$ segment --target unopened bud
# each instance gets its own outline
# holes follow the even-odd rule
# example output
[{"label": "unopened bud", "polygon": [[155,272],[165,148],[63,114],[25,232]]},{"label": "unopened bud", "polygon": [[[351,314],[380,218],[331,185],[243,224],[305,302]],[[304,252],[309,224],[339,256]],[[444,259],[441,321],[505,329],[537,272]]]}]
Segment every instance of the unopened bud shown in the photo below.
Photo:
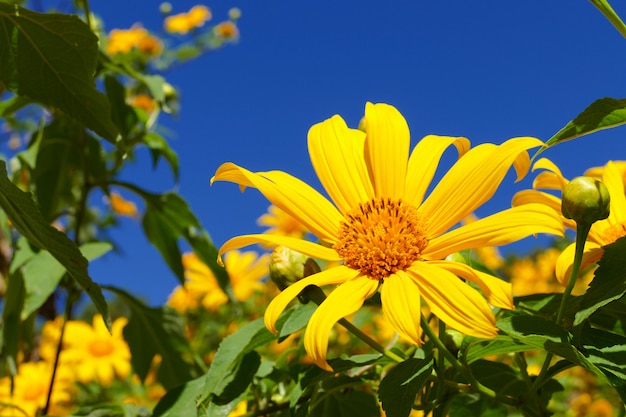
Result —
[{"label": "unopened bud", "polygon": [[599,220],[605,219],[609,216],[610,208],[610,195],[605,185],[599,180],[589,177],[576,177],[566,185],[563,191],[562,202],[562,212],[565,217],[573,220],[580,224],[585,224],[590,225]]},{"label": "unopened bud", "polygon": [[296,251],[290,249],[283,246],[278,246],[273,252],[270,259],[269,272],[270,270],[270,277],[277,286],[282,291],[290,285],[303,278],[305,271],[305,264],[308,258],[307,256]]}]

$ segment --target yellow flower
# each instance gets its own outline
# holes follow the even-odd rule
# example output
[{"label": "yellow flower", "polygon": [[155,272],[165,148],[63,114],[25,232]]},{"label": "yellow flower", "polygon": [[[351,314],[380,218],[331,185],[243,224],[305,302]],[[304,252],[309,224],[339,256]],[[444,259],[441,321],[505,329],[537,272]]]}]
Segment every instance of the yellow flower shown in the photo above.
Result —
[{"label": "yellow flower", "polygon": [[216,25],[213,30],[214,30],[215,35],[223,39],[228,40],[236,40],[239,36],[239,31],[235,23],[231,21],[225,21]]},{"label": "yellow flower", "polygon": [[[304,345],[310,356],[323,368],[330,369],[325,361],[330,330],[338,320],[358,310],[366,299],[380,289],[383,313],[398,333],[415,344],[420,344],[420,322],[421,300],[426,301],[433,313],[452,327],[466,334],[481,337],[494,337],[497,333],[493,312],[485,299],[461,279],[477,284],[494,307],[513,308],[510,284],[463,264],[443,260],[450,254],[474,247],[502,245],[539,232],[562,234],[562,224],[554,210],[539,204],[508,209],[462,227],[452,228],[491,197],[511,166],[515,166],[519,178],[526,174],[530,163],[526,150],[542,144],[538,139],[525,137],[508,140],[501,145],[481,144],[470,150],[467,138],[427,136],[418,143],[409,157],[410,136],[408,126],[402,115],[391,105],[366,103],[363,131],[349,128],[339,115],[311,127],[308,136],[308,148],[313,165],[320,180],[333,202],[302,181],[281,171],[251,172],[232,163],[226,163],[219,167],[211,182],[222,180],[236,183],[243,187],[255,187],[274,204],[301,222],[320,240],[319,244],[295,238],[265,234],[244,235],[232,238],[220,248],[219,254],[255,243],[282,245],[314,258],[344,263],[298,281],[274,298],[265,312],[265,325],[276,333],[276,321],[288,304],[308,285],[338,285],[311,317],[305,333]],[[462,156],[443,177],[428,197],[424,198],[436,170],[441,154],[453,144]]]},{"label": "yellow flower", "polygon": [[[261,279],[267,276],[269,271],[269,254],[259,256],[255,251],[244,252],[232,251],[225,259],[225,268],[230,278],[235,298],[240,301],[244,301],[251,297],[254,292],[263,289],[264,285]],[[228,297],[221,289],[212,271],[193,253],[183,254],[183,263],[186,278],[185,287],[191,294],[191,296],[196,296],[201,300],[201,304],[207,309],[213,311],[217,309],[228,301]]]},{"label": "yellow flower", "polygon": [[199,300],[203,294],[198,294],[194,293],[184,286],[179,286],[174,288],[167,301],[167,305],[182,314],[189,310],[193,310],[198,308],[200,304]]},{"label": "yellow flower", "polygon": [[[593,264],[602,258],[604,252],[602,247],[610,244],[626,235],[626,182],[619,166],[610,160],[604,167],[599,178],[608,189],[610,196],[610,213],[608,218],[593,223],[590,230],[584,250],[581,269],[583,269]],[[568,182],[563,176],[558,167],[548,159],[542,158],[535,163],[533,169],[546,169],[534,179],[533,188],[553,190],[562,190]],[[560,211],[561,199],[551,194],[536,190],[525,190],[514,195],[513,205],[520,206],[530,202],[535,203],[539,202]],[[574,258],[575,244],[570,244],[559,257],[556,264],[556,277],[562,285],[566,285],[569,279]],[[562,217],[563,224],[572,230],[576,230],[576,223],[572,220]]]},{"label": "yellow flower", "polygon": [[[9,377],[0,378],[0,416],[35,416],[37,411],[44,408],[46,401],[52,374],[52,364],[46,361],[28,362],[20,364],[14,380],[14,390],[11,396],[11,382]],[[50,415],[66,415],[71,401],[71,381],[69,377],[67,368],[61,367],[57,370],[51,400]]]},{"label": "yellow flower", "polygon": [[127,322],[127,318],[118,318],[113,322],[111,334],[107,329],[100,314],[93,317],[92,326],[82,321],[70,321],[66,323],[65,338],[65,347],[62,353],[62,360],[66,363],[72,364],[78,381],[85,383],[92,381],[97,381],[106,386],[110,385],[116,375],[122,379],[130,374],[130,350],[122,334],[123,329]]},{"label": "yellow flower", "polygon": [[306,227],[300,222],[279,208],[273,205],[268,207],[268,212],[259,217],[257,223],[261,226],[265,226],[270,228],[264,232],[266,233],[291,237],[303,238],[307,231]]},{"label": "yellow flower", "polygon": [[162,49],[162,46],[159,40],[150,35],[147,30],[139,25],[135,25],[130,29],[113,29],[109,34],[109,38],[106,47],[106,51],[109,55],[113,55],[123,53],[127,53],[136,48],[150,55],[156,55],[160,53]]},{"label": "yellow flower", "polygon": [[212,16],[210,9],[203,5],[196,5],[190,9],[188,13],[182,13],[175,15],[169,16],[164,20],[165,31],[172,33],[186,34],[193,29],[202,26],[213,17]]},{"label": "yellow flower", "polygon": [[115,192],[111,192],[109,196],[109,202],[112,210],[117,214],[125,216],[133,217],[137,217],[138,211],[137,207],[135,203],[124,199],[119,193]]}]

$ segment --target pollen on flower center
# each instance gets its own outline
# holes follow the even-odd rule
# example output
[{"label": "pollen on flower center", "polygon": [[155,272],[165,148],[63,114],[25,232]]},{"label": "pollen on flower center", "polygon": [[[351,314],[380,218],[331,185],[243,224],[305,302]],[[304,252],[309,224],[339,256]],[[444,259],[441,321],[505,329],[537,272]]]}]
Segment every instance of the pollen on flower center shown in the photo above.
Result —
[{"label": "pollen on flower center", "polygon": [[613,243],[620,238],[626,235],[626,223],[619,223],[611,226],[603,233],[604,246]]},{"label": "pollen on flower center", "polygon": [[415,261],[420,259],[420,254],[426,247],[428,243],[424,230],[426,224],[417,211],[415,207],[404,203],[400,200],[392,200],[388,198],[377,198],[360,205],[347,214],[339,229],[339,240],[333,247],[343,259],[346,266],[359,270],[365,275],[373,279],[381,280],[398,271],[406,269]]}]

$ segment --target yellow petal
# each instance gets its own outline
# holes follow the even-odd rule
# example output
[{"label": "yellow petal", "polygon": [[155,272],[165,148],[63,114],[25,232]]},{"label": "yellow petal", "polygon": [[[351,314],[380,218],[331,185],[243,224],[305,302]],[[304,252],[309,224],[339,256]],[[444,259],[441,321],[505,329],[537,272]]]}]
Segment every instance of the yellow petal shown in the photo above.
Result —
[{"label": "yellow petal", "polygon": [[383,313],[397,333],[409,341],[419,346],[422,344],[420,333],[421,300],[419,288],[405,272],[400,270],[396,274],[392,275],[385,279],[381,289],[381,293],[382,309]]},{"label": "yellow petal", "polygon": [[278,235],[262,234],[240,235],[230,239],[221,246],[218,255],[221,259],[221,255],[228,251],[259,243],[284,246],[296,251],[302,253],[311,257],[331,261],[337,261],[342,259],[334,249],[301,239]]},{"label": "yellow petal", "polygon": [[[531,203],[539,203],[550,207],[558,213],[561,213],[561,206],[562,202],[560,198],[550,194],[535,190],[524,190],[515,194],[512,200],[512,206],[518,206]],[[565,227],[575,230],[576,229],[576,225],[575,221],[566,218],[560,215],[562,221]]]},{"label": "yellow petal", "polygon": [[417,207],[422,203],[425,194],[431,182],[443,153],[450,145],[455,145],[458,151],[459,157],[465,154],[470,148],[470,141],[462,137],[454,137],[429,135],[420,140],[413,150],[409,159],[407,171],[406,187],[403,199]]},{"label": "yellow petal", "polygon": [[[567,284],[571,275],[575,254],[575,244],[571,244],[561,253],[557,259],[555,270],[556,278],[563,286],[567,286]],[[581,270],[595,263],[601,259],[604,253],[603,250],[597,243],[586,241],[583,252],[583,258],[581,262]]]},{"label": "yellow petal", "polygon": [[375,293],[379,285],[377,280],[373,280],[363,276],[359,276],[355,278],[345,282],[334,289],[324,302],[322,302],[312,316],[307,326],[304,338],[304,346],[306,351],[318,366],[331,372],[332,370],[326,361],[329,334],[332,328],[337,321],[357,311],[362,305],[364,301]]},{"label": "yellow petal", "polygon": [[[532,138],[513,138],[498,146],[491,144],[481,144],[470,150],[452,166],[419,209],[420,213],[430,220],[426,232],[428,236],[437,236],[460,221],[493,196],[505,175],[521,154],[526,153],[527,149],[541,145],[542,141]],[[518,170],[518,179],[526,173],[522,170]],[[515,169],[521,169],[519,165]]]},{"label": "yellow petal", "polygon": [[451,327],[465,334],[477,337],[496,337],[497,329],[495,325],[495,318],[485,299],[475,290],[463,282],[455,275],[444,269],[431,265],[427,262],[416,262],[407,272],[419,287],[421,294],[433,313]]},{"label": "yellow petal", "polygon": [[514,309],[511,284],[501,279],[474,269],[467,265],[459,262],[439,261],[431,261],[428,263],[446,270],[463,279],[477,284],[491,305],[495,307],[510,309]]},{"label": "yellow petal", "polygon": [[243,188],[248,187],[256,188],[275,205],[302,223],[314,234],[321,239],[334,244],[342,217],[336,208],[324,197],[309,185],[294,177],[281,171],[261,172],[254,173],[231,163],[225,163],[219,167],[210,183],[221,180],[237,183]]},{"label": "yellow petal", "polygon": [[337,266],[307,277],[295,283],[288,287],[275,297],[268,306],[265,313],[264,320],[265,325],[271,332],[276,333],[276,321],[287,306],[303,289],[309,285],[316,285],[320,287],[331,284],[337,284],[345,282],[357,276],[360,272],[343,266]]},{"label": "yellow petal", "polygon": [[626,198],[624,184],[624,180],[621,173],[613,162],[609,161],[606,165],[602,178],[602,181],[608,189],[610,196],[610,211],[609,220],[611,224],[624,224],[626,221]]},{"label": "yellow petal", "polygon": [[364,148],[365,136],[363,132],[355,129],[349,129],[343,119],[337,115],[310,128],[308,135],[308,144],[309,152],[313,166],[322,184],[332,199],[344,214],[349,211],[360,203],[372,199],[374,195],[373,189],[364,159]]},{"label": "yellow petal", "polygon": [[499,246],[513,242],[537,233],[544,233],[562,236],[564,231],[560,215],[551,208],[542,204],[530,203],[508,209],[460,227],[431,240],[423,253],[424,258],[430,260],[440,260],[453,253],[472,248],[487,246]]},{"label": "yellow petal", "polygon": [[561,190],[567,185],[568,181],[562,174],[558,166],[548,159],[546,158],[541,158],[533,165],[533,171],[540,169],[545,169],[546,171],[540,173],[535,179],[533,183],[534,188],[546,189]]},{"label": "yellow petal", "polygon": [[394,199],[399,199],[403,197],[406,178],[407,165],[410,143],[410,135],[407,123],[403,116],[395,107],[385,104],[374,104],[367,102],[365,112],[365,128],[366,132],[365,149],[365,156],[374,188],[377,197],[388,197]]}]

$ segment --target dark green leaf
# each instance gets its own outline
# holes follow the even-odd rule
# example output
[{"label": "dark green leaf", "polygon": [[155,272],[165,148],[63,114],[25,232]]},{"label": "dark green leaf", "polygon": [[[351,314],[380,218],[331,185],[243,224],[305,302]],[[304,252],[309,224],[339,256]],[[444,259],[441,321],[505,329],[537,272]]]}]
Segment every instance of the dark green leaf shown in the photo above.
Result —
[{"label": "dark green leaf", "polygon": [[32,244],[42,249],[46,249],[64,266],[67,271],[85,291],[91,299],[98,311],[104,319],[106,325],[110,330],[110,320],[108,308],[99,286],[92,281],[87,272],[88,262],[77,247],[67,236],[50,225],[38,210],[30,195],[22,191],[9,181],[6,175],[6,165],[4,161],[0,161],[0,205],[18,231]]},{"label": "dark green leaf", "polygon": [[216,390],[221,393],[213,399],[213,403],[220,405],[226,405],[231,403],[245,392],[252,381],[260,365],[261,361],[259,354],[256,351],[252,350],[244,354],[241,359],[227,377],[220,381],[220,385]]},{"label": "dark green leaf", "polygon": [[476,394],[460,394],[462,395],[457,395],[452,399],[449,412],[450,417],[505,417],[509,415],[509,411],[504,405],[496,403],[495,401],[488,399]]},{"label": "dark green leaf", "polygon": [[494,338],[486,340],[467,337],[469,343],[464,342],[462,348],[464,352],[466,362],[469,364],[477,360],[487,356],[505,354],[526,351],[536,349],[533,347],[522,343],[509,336],[498,336]]},{"label": "dark green leaf", "polygon": [[176,182],[179,178],[179,163],[177,154],[172,150],[166,140],[161,136],[153,132],[149,132],[144,136],[143,140],[150,150],[152,155],[153,167],[156,167],[160,157],[163,157],[169,164],[173,172]]},{"label": "dark green leaf", "polygon": [[153,412],[153,417],[194,417],[200,415],[197,404],[200,396],[202,395],[205,384],[205,376],[202,376],[170,390],[163,396],[156,406]]},{"label": "dark green leaf", "polygon": [[125,88],[114,76],[106,76],[104,79],[105,90],[110,103],[112,104],[112,108],[111,117],[123,138],[127,139],[129,134],[136,125],[138,121],[137,115],[132,107],[127,104]]},{"label": "dark green leaf", "polygon": [[105,96],[95,88],[94,75],[98,57],[98,38],[91,31],[87,25],[76,16],[51,13],[36,13],[21,7],[0,3],[0,81],[4,82],[9,90],[61,109],[101,136],[112,142],[117,138],[117,128],[111,119],[110,106]]},{"label": "dark green leaf", "polygon": [[190,209],[184,199],[175,193],[168,193],[160,195],[149,193],[131,184],[123,184],[128,188],[132,189],[143,197],[146,203],[146,210],[143,221],[144,230],[151,243],[157,248],[180,282],[184,284],[184,273],[180,251],[178,247],[178,239],[182,238],[186,240],[200,260],[210,268],[215,276],[220,286],[229,296],[233,299],[232,288],[226,270],[217,263],[218,252],[207,233]]},{"label": "dark green leaf", "polygon": [[603,257],[598,263],[599,267],[595,272],[595,276],[590,285],[588,290],[582,297],[580,305],[580,310],[576,313],[574,325],[578,325],[596,311],[600,308],[617,299],[621,298],[626,292],[626,237],[622,237],[615,242],[605,247]]},{"label": "dark green leaf", "polygon": [[262,318],[261,318],[248,323],[222,341],[217,351],[214,359],[206,375],[206,381],[203,392],[202,401],[206,400],[210,397],[216,397],[222,394],[223,387],[221,385],[221,381],[227,379],[235,369],[239,366],[244,355],[259,346],[276,338],[266,329]]},{"label": "dark green leaf", "polygon": [[380,417],[380,410],[377,399],[372,393],[353,388],[356,386],[365,384],[357,378],[341,375],[337,377],[326,379],[323,384],[322,392],[318,395],[322,398],[316,398],[316,402],[310,405],[309,417],[352,417],[356,416],[363,417]]},{"label": "dark green leaf", "polygon": [[615,127],[626,123],[626,99],[617,99],[605,97],[595,101],[581,113],[549,139],[541,149],[534,155],[533,160],[544,150],[559,143],[592,133],[599,130]]},{"label": "dark green leaf", "polygon": [[9,277],[2,318],[3,322],[2,327],[3,338],[2,353],[1,357],[5,360],[8,367],[9,373],[13,376],[17,374],[17,368],[20,338],[20,330],[22,321],[20,317],[23,306],[25,295],[24,281],[20,270]]},{"label": "dark green leaf", "polygon": [[78,170],[82,169],[82,159],[84,155],[79,146],[79,142],[85,133],[81,126],[69,118],[58,118],[43,129],[43,137],[40,142],[33,174],[33,181],[36,190],[35,195],[42,214],[51,222],[63,208],[76,206],[76,199],[73,188],[76,183]]},{"label": "dark green leaf", "polygon": [[395,366],[384,378],[380,383],[378,395],[382,403],[382,407],[388,417],[408,417],[416,398],[417,393],[421,390],[423,386],[432,372],[432,355],[424,359],[411,358]]},{"label": "dark green leaf", "polygon": [[182,317],[170,307],[152,308],[147,306],[139,300],[122,290],[114,287],[106,286],[105,289],[113,292],[131,308],[131,315],[128,322],[123,331],[125,340],[127,341],[131,351],[131,362],[135,371],[141,380],[145,379],[155,354],[161,355],[161,362],[157,376],[160,383],[167,389],[180,385],[194,378],[194,367],[183,359],[183,355],[189,354],[190,348],[184,330],[184,323]]},{"label": "dark green leaf", "polygon": [[299,304],[294,307],[292,312],[281,327],[279,327],[279,338],[282,339],[304,328],[308,322],[311,316],[318,306],[310,303],[308,304]]}]

